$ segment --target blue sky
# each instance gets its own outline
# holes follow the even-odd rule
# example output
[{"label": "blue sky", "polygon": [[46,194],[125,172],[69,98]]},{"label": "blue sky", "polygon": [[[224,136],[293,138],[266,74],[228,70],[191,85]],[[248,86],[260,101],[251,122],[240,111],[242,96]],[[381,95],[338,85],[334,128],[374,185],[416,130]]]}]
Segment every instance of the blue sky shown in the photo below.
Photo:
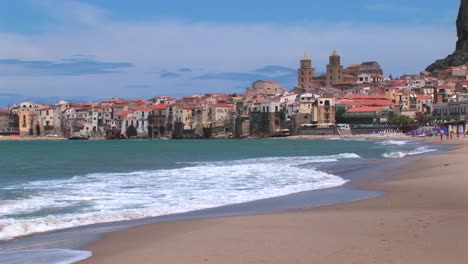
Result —
[{"label": "blue sky", "polygon": [[31,98],[49,100],[59,97],[68,98],[150,97],[157,95],[181,96],[194,93],[217,92],[241,92],[252,82],[258,79],[276,79],[289,89],[295,85],[295,71],[304,51],[308,51],[318,72],[323,71],[329,54],[336,48],[341,55],[344,66],[369,60],[378,60],[387,74],[417,73],[434,60],[444,57],[453,50],[456,38],[455,23],[459,0],[434,1],[371,0],[337,0],[319,1],[291,0],[287,1],[247,0],[227,1],[201,0],[197,1],[121,0],[18,0],[0,2],[0,106],[18,99]]}]

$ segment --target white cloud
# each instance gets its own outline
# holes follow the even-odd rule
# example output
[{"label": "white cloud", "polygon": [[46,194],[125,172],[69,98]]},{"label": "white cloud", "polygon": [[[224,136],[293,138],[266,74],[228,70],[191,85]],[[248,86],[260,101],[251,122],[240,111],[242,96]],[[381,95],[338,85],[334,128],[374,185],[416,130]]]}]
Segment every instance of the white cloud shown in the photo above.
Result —
[{"label": "white cloud", "polygon": [[[100,61],[113,62],[128,62],[136,66],[122,73],[102,76],[58,77],[42,77],[0,78],[0,90],[7,87],[18,92],[36,94],[53,93],[57,95],[88,95],[95,94],[102,97],[121,96],[134,96],[135,91],[123,87],[144,83],[152,87],[148,90],[140,89],[141,96],[186,92],[191,93],[220,90],[227,91],[234,87],[244,87],[244,82],[193,80],[188,76],[219,72],[247,72],[268,65],[279,65],[296,68],[304,51],[308,51],[314,65],[319,71],[325,68],[329,55],[333,49],[337,49],[342,56],[342,60],[345,65],[369,60],[378,60],[387,74],[391,73],[395,76],[402,73],[417,72],[438,58],[442,58],[452,51],[455,41],[455,31],[451,28],[423,25],[401,26],[350,24],[329,24],[309,22],[300,24],[235,24],[189,23],[182,21],[119,22],[109,19],[105,11],[71,1],[55,6],[48,0],[45,8],[52,14],[63,13],[55,17],[64,21],[64,25],[74,25],[64,28],[55,27],[53,31],[34,35],[23,35],[8,33],[0,33],[0,59],[12,59],[57,61],[78,54],[90,55]],[[200,69],[195,72],[179,78],[160,78],[160,72],[173,71],[182,67]],[[191,87],[186,83],[193,83]]]}]

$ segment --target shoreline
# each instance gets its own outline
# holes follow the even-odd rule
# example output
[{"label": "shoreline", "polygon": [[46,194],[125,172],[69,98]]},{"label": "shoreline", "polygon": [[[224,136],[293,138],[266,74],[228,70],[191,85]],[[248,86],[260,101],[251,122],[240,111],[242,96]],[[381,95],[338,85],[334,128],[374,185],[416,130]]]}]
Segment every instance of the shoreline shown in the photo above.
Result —
[{"label": "shoreline", "polygon": [[[104,235],[110,232],[132,228],[139,226],[156,223],[198,219],[274,213],[330,205],[371,198],[383,194],[379,192],[360,190],[358,182],[379,179],[369,176],[367,171],[390,166],[394,167],[395,159],[380,159],[356,163],[354,168],[329,172],[348,181],[344,185],[321,189],[305,191],[256,200],[185,212],[128,220],[98,223],[26,235],[9,240],[0,241],[0,253],[16,250],[26,250],[39,247],[46,249],[51,247],[73,249],[81,249],[99,240]],[[57,237],[60,242],[56,243]],[[385,175],[390,177],[393,175]]]},{"label": "shoreline", "polygon": [[[339,138],[362,139],[378,140],[379,139],[383,140],[388,139],[419,139],[417,138],[402,134],[390,135],[358,134],[360,135],[297,135],[282,137],[276,137],[256,138],[252,137],[244,138],[217,138],[201,139],[204,140],[218,140],[222,139],[227,140],[241,140],[246,139],[250,140],[255,139],[289,139],[293,140],[300,139],[316,139]],[[33,136],[0,136],[0,142],[3,141],[57,141],[68,140],[68,138],[62,137]],[[106,140],[105,138],[91,138],[90,141],[97,141]],[[122,141],[142,140],[141,139],[126,139]],[[161,140],[153,138],[154,139],[142,139],[144,140]],[[179,140],[178,138],[173,140]],[[193,140],[191,139],[185,139],[188,140]],[[109,140],[113,139],[106,139]]]},{"label": "shoreline", "polygon": [[[193,211],[185,213],[175,214],[132,220],[116,222],[111,222],[81,226],[24,236],[16,239],[0,243],[0,253],[16,250],[63,248],[80,250],[99,241],[110,232],[129,229],[150,224],[159,223],[184,221],[188,220],[231,217],[246,215],[257,215],[296,211],[305,208],[314,208],[336,204],[348,203],[353,201],[367,199],[382,195],[382,191],[366,190],[360,189],[361,183],[382,182],[395,175],[397,163],[401,164],[405,159],[399,158],[395,159],[380,159],[357,163],[344,165],[340,169],[327,172],[341,177],[350,181],[344,185],[337,187],[319,190],[309,191],[249,202]],[[390,173],[381,174],[377,177],[372,177],[369,172],[380,170],[385,167]],[[448,150],[438,140],[426,141],[440,146],[442,151]],[[418,138],[406,137],[404,139],[424,142]],[[383,141],[393,139],[386,137],[378,137]],[[433,151],[422,155],[433,155]],[[321,139],[314,136],[312,139]]]},{"label": "shoreline", "polygon": [[0,139],[0,141],[54,141],[69,140],[66,138],[60,137],[56,137],[38,136],[32,137],[26,136],[28,137],[14,136],[1,136]]},{"label": "shoreline", "polygon": [[[385,195],[375,198],[308,209],[295,209],[277,213],[184,220],[149,224],[107,234],[100,240],[85,249],[93,251],[93,257],[79,263],[152,263],[151,260],[157,259],[164,263],[203,263],[205,259],[217,263],[289,263],[292,256],[300,263],[308,263],[312,260],[320,262],[340,263],[349,261],[353,257],[360,263],[376,263],[376,259],[371,256],[392,260],[396,263],[412,263],[417,262],[432,263],[451,262],[444,260],[452,258],[457,263],[468,258],[461,249],[454,254],[441,255],[442,251],[434,249],[428,255],[420,246],[412,247],[407,241],[422,242],[420,238],[434,228],[429,228],[437,223],[444,228],[437,228],[438,239],[430,240],[444,249],[450,241],[443,237],[441,231],[449,231],[454,234],[453,229],[466,236],[460,238],[463,246],[468,246],[468,229],[460,225],[460,220],[468,221],[467,207],[455,208],[462,210],[451,210],[457,202],[438,193],[430,193],[418,187],[427,185],[433,189],[438,187],[425,182],[429,179],[438,183],[442,180],[434,172],[452,170],[462,165],[460,158],[467,154],[468,140],[460,139],[443,143],[460,143],[459,147],[451,150],[446,154],[426,155],[404,158],[416,161],[402,165],[403,174],[382,183],[371,182],[359,187],[365,190],[384,191]],[[319,236],[327,241],[343,239],[344,234],[348,243],[357,239],[356,250],[349,250],[342,242],[338,243],[342,254],[333,254],[340,251],[330,245],[325,246],[317,244],[317,240],[305,235],[301,230],[315,230],[311,237]],[[431,208],[430,203],[435,197],[437,204],[447,204],[447,199],[454,202],[452,206]],[[444,219],[455,216],[458,224],[453,226],[442,225]],[[171,244],[174,250],[181,248],[190,249],[182,254],[171,255]],[[326,256],[316,250],[309,252],[303,248],[304,243],[309,247],[321,248],[320,252],[329,252]],[[411,226],[417,227],[420,232],[412,237],[407,237],[407,233],[412,231]],[[256,242],[251,248],[245,248],[238,244],[239,240],[248,244]],[[417,176],[424,168],[430,176]],[[397,261],[399,253],[404,253],[405,261]],[[449,186],[467,191],[458,183]],[[360,247],[364,244],[371,244],[372,250]],[[449,210],[451,216],[443,217],[441,213]],[[278,241],[282,241],[291,246],[280,246]],[[442,143],[434,138],[426,142]],[[388,250],[383,250],[384,244],[391,244]],[[454,175],[455,180],[468,181]],[[408,248],[404,250],[399,244],[405,244]],[[351,217],[352,222],[342,221]],[[324,230],[332,230],[328,236]],[[366,237],[362,238],[362,233],[369,233]],[[417,193],[407,192],[409,188]],[[432,248],[430,243],[424,249]],[[275,252],[266,251],[267,247]],[[342,226],[349,227],[343,231]],[[410,182],[409,187],[403,184]],[[327,227],[317,229],[318,226]],[[268,235],[269,232],[277,235]],[[463,198],[458,203],[463,203]],[[398,235],[392,234],[397,231]]]}]

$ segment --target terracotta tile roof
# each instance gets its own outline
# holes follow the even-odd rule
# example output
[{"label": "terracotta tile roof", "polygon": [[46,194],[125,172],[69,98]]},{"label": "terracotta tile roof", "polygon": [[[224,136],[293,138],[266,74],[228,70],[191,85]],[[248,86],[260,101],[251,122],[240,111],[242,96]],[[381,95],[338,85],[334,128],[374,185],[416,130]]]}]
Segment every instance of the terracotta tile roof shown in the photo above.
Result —
[{"label": "terracotta tile roof", "polygon": [[346,111],[348,113],[358,113],[371,112],[375,112],[380,111],[385,107],[355,107],[357,108],[352,108]]},{"label": "terracotta tile roof", "polygon": [[453,87],[446,85],[442,85],[437,88],[441,89],[455,89]]},{"label": "terracotta tile roof", "polygon": [[173,105],[165,104],[158,104],[156,105],[152,105],[151,108],[153,110],[164,110],[168,107]]},{"label": "terracotta tile roof", "polygon": [[132,110],[135,111],[140,111],[145,112],[153,110],[153,106],[135,106],[137,107],[133,107]]},{"label": "terracotta tile roof", "polygon": [[122,111],[118,113],[117,116],[122,116],[120,117],[125,116],[128,114],[128,111]]},{"label": "terracotta tile roof", "polygon": [[387,100],[354,100],[359,104],[365,106],[394,106],[395,104]]}]

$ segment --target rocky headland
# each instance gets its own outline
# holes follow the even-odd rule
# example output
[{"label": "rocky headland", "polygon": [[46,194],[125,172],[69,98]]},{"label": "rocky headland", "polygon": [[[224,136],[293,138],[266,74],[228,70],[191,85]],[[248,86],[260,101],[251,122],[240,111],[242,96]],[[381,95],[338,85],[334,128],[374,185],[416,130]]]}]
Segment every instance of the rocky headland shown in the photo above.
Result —
[{"label": "rocky headland", "polygon": [[443,70],[448,68],[452,66],[460,66],[466,64],[468,61],[468,0],[461,0],[461,3],[457,20],[456,24],[457,30],[458,40],[456,44],[456,50],[452,54],[448,56],[444,59],[438,60],[426,68],[426,71],[433,72],[439,70]]}]

